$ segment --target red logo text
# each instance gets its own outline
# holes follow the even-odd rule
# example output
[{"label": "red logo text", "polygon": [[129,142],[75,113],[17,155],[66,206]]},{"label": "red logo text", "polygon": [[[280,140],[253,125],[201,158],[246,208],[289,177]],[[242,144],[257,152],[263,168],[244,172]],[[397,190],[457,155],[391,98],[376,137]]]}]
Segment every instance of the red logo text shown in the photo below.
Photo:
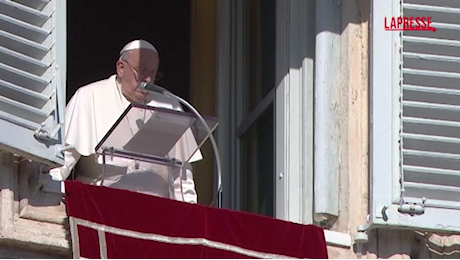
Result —
[{"label": "red logo text", "polygon": [[417,31],[415,30],[424,31],[431,31],[435,32],[436,28],[432,27],[431,24],[432,17],[394,17],[390,18],[384,17],[384,24],[385,30],[394,31]]}]

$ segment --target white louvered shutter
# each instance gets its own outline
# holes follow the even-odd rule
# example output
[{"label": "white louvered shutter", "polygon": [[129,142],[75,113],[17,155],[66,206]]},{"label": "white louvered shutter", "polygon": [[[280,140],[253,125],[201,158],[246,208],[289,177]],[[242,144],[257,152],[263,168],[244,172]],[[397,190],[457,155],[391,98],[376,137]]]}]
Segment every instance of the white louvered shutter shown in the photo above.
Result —
[{"label": "white louvered shutter", "polygon": [[[437,31],[413,31],[407,30],[400,32],[383,31],[383,27],[372,29],[378,39],[387,41],[382,49],[378,49],[383,43],[373,43],[374,48],[373,52],[383,52],[374,55],[373,64],[373,110],[373,137],[372,208],[372,215],[374,223],[422,230],[449,231],[460,231],[460,0],[395,0],[391,14],[374,9],[383,25],[383,16],[387,17],[403,15],[405,17],[432,17],[432,25]],[[392,59],[391,64],[386,64],[385,59]],[[376,25],[379,20],[373,20]],[[388,40],[383,37],[392,38]]]},{"label": "white louvered shutter", "polygon": [[66,0],[0,0],[0,134],[0,142],[1,148],[50,165],[58,165],[63,163],[62,155],[59,151],[62,147],[64,134],[61,126],[64,122],[66,80]]},{"label": "white louvered shutter", "polygon": [[433,26],[438,30],[434,31],[404,31],[403,36],[403,102],[402,112],[403,130],[402,134],[403,152],[403,176],[404,200],[419,200],[424,197],[426,206],[460,208],[460,1],[456,0],[445,1],[435,0],[404,0],[403,11],[405,16],[433,16]]}]

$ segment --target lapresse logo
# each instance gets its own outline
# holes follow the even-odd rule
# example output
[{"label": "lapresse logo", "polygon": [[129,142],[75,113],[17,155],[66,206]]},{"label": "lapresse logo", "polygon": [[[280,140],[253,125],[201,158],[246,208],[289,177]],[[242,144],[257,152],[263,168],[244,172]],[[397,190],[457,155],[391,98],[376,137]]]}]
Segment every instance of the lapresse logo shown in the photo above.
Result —
[{"label": "lapresse logo", "polygon": [[432,27],[431,23],[432,17],[429,16],[425,17],[384,17],[384,26],[385,30],[392,31],[431,31],[435,32],[436,28]]}]

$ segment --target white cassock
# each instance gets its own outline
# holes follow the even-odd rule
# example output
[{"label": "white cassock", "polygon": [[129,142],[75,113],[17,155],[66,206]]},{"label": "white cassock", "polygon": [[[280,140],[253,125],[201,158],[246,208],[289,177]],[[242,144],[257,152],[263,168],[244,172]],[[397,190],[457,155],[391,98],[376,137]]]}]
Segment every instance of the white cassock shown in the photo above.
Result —
[{"label": "white cassock", "polygon": [[[86,183],[99,184],[98,180],[102,172],[101,158],[96,159],[95,148],[124,111],[131,103],[122,95],[120,87],[116,80],[116,74],[107,79],[95,82],[78,89],[67,105],[65,131],[67,144],[76,148],[65,152],[65,166],[50,170],[50,174],[56,179],[62,178],[64,180],[68,177],[78,162],[78,179]],[[120,188],[167,198],[179,200],[191,203],[197,203],[197,198],[190,163],[203,159],[199,149],[186,164],[185,173],[178,170],[169,175],[165,166],[122,159],[109,162],[110,165],[106,167],[106,176],[102,185],[116,188]],[[160,95],[154,95],[153,99],[146,105],[176,110],[182,110],[179,101]],[[182,139],[173,151],[171,156],[176,158],[195,150],[198,146],[192,135],[188,138]],[[145,112],[138,117],[145,121]],[[138,118],[128,118],[134,123]],[[134,116],[130,111],[129,115]]]}]

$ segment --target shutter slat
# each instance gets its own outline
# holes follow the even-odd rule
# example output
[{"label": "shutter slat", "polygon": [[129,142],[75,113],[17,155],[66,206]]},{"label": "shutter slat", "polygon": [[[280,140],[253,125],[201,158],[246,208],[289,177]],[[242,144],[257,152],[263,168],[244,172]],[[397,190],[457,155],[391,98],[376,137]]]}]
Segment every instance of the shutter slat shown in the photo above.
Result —
[{"label": "shutter slat", "polygon": [[424,5],[433,6],[438,7],[436,6],[443,7],[447,7],[460,9],[460,2],[456,0],[404,0],[404,3],[402,4],[411,4]]},{"label": "shutter slat", "polygon": [[437,29],[437,30],[441,29],[456,30],[456,31],[460,30],[460,24],[442,23],[437,22],[433,22],[432,24],[431,22],[431,26]]},{"label": "shutter slat", "polygon": [[16,19],[10,17],[2,14],[0,14],[0,30],[6,31],[24,38],[40,43],[44,41],[48,35],[50,35],[51,31],[42,28]]},{"label": "shutter slat", "polygon": [[431,135],[413,134],[409,134],[405,133],[402,135],[403,139],[403,149],[409,149],[422,151],[437,152],[455,154],[460,150],[460,139],[452,137],[447,137]]},{"label": "shutter slat", "polygon": [[439,185],[427,184],[416,182],[405,182],[406,195],[410,197],[425,197],[429,199],[427,200],[433,199],[437,200],[460,201],[460,196],[457,195],[460,193],[460,188],[458,187]]},{"label": "shutter slat", "polygon": [[0,63],[0,78],[17,85],[24,86],[32,86],[28,88],[35,88],[41,92],[50,82],[51,78],[46,79],[46,78],[35,75],[13,67]]},{"label": "shutter slat", "polygon": [[[413,134],[409,134],[405,133],[404,132],[403,137],[405,140],[417,140],[435,142],[440,142],[449,143],[460,144],[460,139],[458,138],[447,137],[431,135]],[[460,150],[460,149],[458,150],[459,152]]]},{"label": "shutter slat", "polygon": [[411,75],[415,75],[426,76],[442,78],[447,78],[460,79],[460,73],[445,72],[439,71],[434,71],[422,70],[405,68],[404,67],[403,72],[404,74]]},{"label": "shutter slat", "polygon": [[[453,184],[454,185],[460,185],[460,171],[458,170],[443,169],[428,167],[412,166],[408,165],[404,165],[403,169],[405,172],[405,180],[414,182],[416,181],[424,183],[431,183],[441,185]],[[435,176],[435,178],[432,177]]]},{"label": "shutter slat", "polygon": [[451,46],[456,47],[460,47],[460,41],[452,40],[441,39],[431,38],[420,37],[410,36],[403,36],[403,37],[404,42],[411,43],[419,43],[432,45]]},{"label": "shutter slat", "polygon": [[50,14],[45,13],[39,10],[28,7],[10,0],[0,0],[0,13],[19,20],[32,24],[40,26],[44,24],[49,18]]},{"label": "shutter slat", "polygon": [[403,37],[403,52],[409,52],[425,54],[443,55],[448,56],[456,57],[460,57],[460,40],[456,40],[440,39],[425,37],[407,36],[405,31]]},{"label": "shutter slat", "polygon": [[451,105],[439,104],[427,103],[421,102],[403,101],[403,105],[407,107],[420,108],[424,108],[440,110],[453,111],[460,111],[460,103],[459,106]]},{"label": "shutter slat", "polygon": [[[456,65],[460,65],[460,57],[455,57],[443,55],[436,55],[430,54],[416,53],[404,52],[403,54],[405,58],[415,59],[420,60],[444,62],[451,62],[455,64]],[[404,61],[405,66],[407,65]]]},{"label": "shutter slat", "polygon": [[40,127],[40,124],[35,123],[12,115],[4,112],[0,110],[0,120],[2,120],[13,123],[17,125],[25,128],[34,131]]},{"label": "shutter slat", "polygon": [[403,85],[403,95],[405,101],[416,101],[428,103],[444,104],[451,105],[456,105],[460,103],[458,101],[460,97],[460,90],[454,89],[437,88],[433,87],[428,87],[408,85]]},{"label": "shutter slat", "polygon": [[13,1],[21,4],[25,6],[27,6],[34,9],[41,10],[51,1],[49,0],[13,0]]},{"label": "shutter slat", "polygon": [[441,104],[429,103],[423,102],[407,101],[403,101],[403,117],[418,117],[428,119],[442,120],[453,121],[457,121],[460,116],[460,106]]},{"label": "shutter slat", "polygon": [[453,89],[449,89],[430,87],[419,86],[409,85],[403,85],[403,90],[411,91],[416,92],[421,92],[425,94],[440,94],[451,95],[460,96],[460,90]]},{"label": "shutter slat", "polygon": [[440,55],[423,54],[415,53],[403,53],[404,65],[407,68],[422,70],[434,70],[439,71],[456,73],[460,73],[460,57],[452,57]]},{"label": "shutter slat", "polygon": [[32,107],[20,102],[15,101],[2,96],[0,96],[0,110],[20,118],[31,121],[35,123],[40,123],[44,121],[49,114],[49,112]]},{"label": "shutter slat", "polygon": [[33,58],[2,47],[0,47],[0,60],[5,64],[16,68],[20,68],[25,71],[31,73],[35,75],[43,75],[48,68],[49,68],[51,64],[47,62],[47,63],[41,61]]},{"label": "shutter slat", "polygon": [[440,13],[451,13],[460,15],[460,8],[445,6],[424,5],[407,3],[403,3],[403,7],[405,10],[428,11]]},{"label": "shutter slat", "polygon": [[0,79],[0,93],[5,97],[36,107],[43,107],[45,104],[51,97],[38,92],[33,91],[10,83]]},{"label": "shutter slat", "polygon": [[407,155],[423,157],[430,158],[437,158],[448,159],[459,160],[459,164],[460,162],[460,155],[458,154],[453,154],[434,152],[419,151],[413,150],[403,149],[403,154]]},{"label": "shutter slat", "polygon": [[436,33],[437,36],[436,39],[450,40],[455,41],[460,41],[460,36],[459,34],[460,30],[459,25],[455,24],[435,23],[434,22],[429,25],[433,28],[436,28],[436,32],[433,32],[433,29],[429,30],[414,30],[406,31],[405,30],[404,35],[422,38],[428,38],[428,39],[432,38],[433,33]]},{"label": "shutter slat", "polygon": [[403,122],[412,123],[420,125],[437,126],[450,127],[459,128],[460,131],[460,122],[452,121],[435,120],[429,119],[419,118],[403,117]]},{"label": "shutter slat", "polygon": [[[441,185],[426,184],[422,183],[406,182],[405,188],[414,188],[428,190],[433,191],[438,193],[449,192],[456,193],[460,192],[460,188],[451,186]],[[456,194],[452,194],[452,195],[456,195],[449,198],[447,199],[454,201],[459,201],[460,197]],[[439,197],[431,196],[432,198],[437,199],[446,199],[442,197],[445,194],[441,194]]]},{"label": "shutter slat", "polygon": [[422,151],[415,150],[403,149],[403,166],[416,166],[423,167],[444,169],[455,170],[460,170],[460,155],[456,154],[442,153],[438,152]]},{"label": "shutter slat", "polygon": [[29,40],[7,32],[0,30],[0,41],[2,44],[2,46],[9,49],[36,59],[42,59],[47,53],[51,47],[51,46],[42,45]]},{"label": "shutter slat", "polygon": [[[427,69],[423,70],[418,69],[404,68],[403,71],[404,76],[403,80],[403,84],[410,85],[429,86],[434,87],[447,88],[460,89],[460,84],[458,84],[460,77],[460,73],[453,72],[435,71],[434,69],[431,71]],[[416,65],[421,67],[425,65],[423,65]]]},{"label": "shutter slat", "polygon": [[405,133],[423,134],[430,135],[437,135],[449,137],[460,138],[460,122],[440,120],[435,120],[422,118],[408,117],[403,117],[403,128]]},{"label": "shutter slat", "polygon": [[423,74],[406,74],[404,77],[404,83],[402,84],[410,85],[414,85],[425,86],[441,88],[452,89],[460,89],[460,85],[458,83],[458,79],[454,77],[434,77],[429,75]]}]

